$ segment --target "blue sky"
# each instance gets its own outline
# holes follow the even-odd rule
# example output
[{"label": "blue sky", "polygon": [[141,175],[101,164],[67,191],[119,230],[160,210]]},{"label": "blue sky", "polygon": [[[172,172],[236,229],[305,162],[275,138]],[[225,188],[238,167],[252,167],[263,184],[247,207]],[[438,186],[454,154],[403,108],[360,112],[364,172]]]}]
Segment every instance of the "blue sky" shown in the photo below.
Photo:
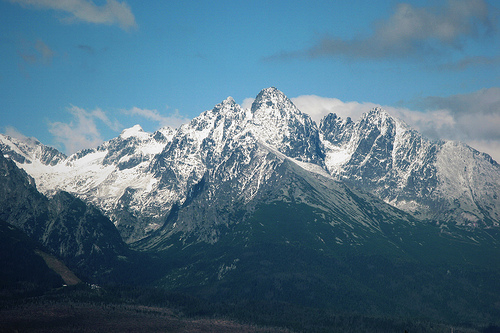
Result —
[{"label": "blue sky", "polygon": [[0,131],[12,135],[34,137],[67,153],[93,146],[117,136],[123,129],[138,123],[149,132],[166,125],[176,127],[231,96],[240,104],[248,105],[262,88],[276,86],[317,121],[328,112],[356,118],[374,106],[381,106],[430,137],[460,140],[500,160],[500,4],[495,0],[393,1],[174,1],[0,0],[0,96],[1,106]]}]

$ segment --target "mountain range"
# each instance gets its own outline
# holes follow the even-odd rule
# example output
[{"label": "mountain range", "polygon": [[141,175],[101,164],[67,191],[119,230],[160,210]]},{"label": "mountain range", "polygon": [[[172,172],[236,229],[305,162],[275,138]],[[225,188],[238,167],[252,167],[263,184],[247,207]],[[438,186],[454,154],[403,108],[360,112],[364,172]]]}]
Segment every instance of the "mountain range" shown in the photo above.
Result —
[{"label": "mountain range", "polygon": [[[219,183],[235,178],[234,195],[247,202],[257,193],[270,173],[263,156],[273,156],[290,161],[304,170],[336,180],[370,193],[392,206],[409,213],[421,220],[473,229],[499,227],[500,218],[500,165],[489,156],[459,142],[429,140],[380,108],[375,108],[366,113],[356,122],[330,114],[317,125],[276,88],[267,88],[259,93],[250,109],[244,110],[230,97],[176,130],[166,127],[152,133],[145,133],[139,125],[125,130],[117,137],[93,149],[86,149],[67,157],[53,148],[45,146],[34,139],[20,140],[5,136],[0,137],[1,151],[34,177],[41,192],[50,196],[58,190],[66,191],[96,206],[115,223],[123,238],[128,242],[140,240],[163,226],[172,208],[183,205],[200,183],[210,178],[220,178]],[[232,162],[231,168],[224,167]]]},{"label": "mountain range", "polygon": [[273,87],[260,91],[250,109],[244,109],[230,97],[177,129],[165,127],[148,134],[138,125],[123,131],[119,136],[96,147],[67,156],[33,139],[21,139],[0,135],[3,188],[1,192],[0,218],[19,228],[87,277],[102,281],[117,279],[126,270],[140,270],[134,280],[216,301],[223,300],[240,306],[262,302],[332,309],[338,312],[361,313],[375,316],[422,317],[438,321],[465,321],[479,325],[500,316],[500,291],[494,282],[500,275],[500,165],[489,156],[459,142],[430,140],[380,108],[371,109],[355,122],[330,113],[318,125],[296,107],[281,91]]}]

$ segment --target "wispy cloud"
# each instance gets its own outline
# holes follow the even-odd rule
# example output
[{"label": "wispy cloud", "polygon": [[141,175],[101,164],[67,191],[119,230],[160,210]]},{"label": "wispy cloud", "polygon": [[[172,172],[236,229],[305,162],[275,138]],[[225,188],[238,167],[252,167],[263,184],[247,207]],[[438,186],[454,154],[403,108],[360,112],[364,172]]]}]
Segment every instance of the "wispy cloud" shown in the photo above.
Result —
[{"label": "wispy cloud", "polygon": [[92,47],[88,45],[82,44],[77,45],[77,47],[78,49],[83,51],[89,54],[93,54],[95,53],[95,49]]},{"label": "wispy cloud", "polygon": [[4,134],[18,139],[24,141],[28,140],[28,137],[26,136],[15,128],[16,127],[10,126],[6,126],[4,130]]},{"label": "wispy cloud", "polygon": [[256,98],[245,98],[241,104],[241,107],[244,109],[250,109],[255,99]]},{"label": "wispy cloud", "polygon": [[492,57],[488,56],[474,56],[466,57],[455,62],[446,63],[439,66],[439,69],[443,70],[456,71],[461,71],[471,67],[482,66],[500,65],[500,55]]},{"label": "wispy cloud", "polygon": [[142,109],[137,107],[134,107],[129,110],[121,110],[124,114],[132,116],[139,116],[151,121],[157,122],[161,127],[168,126],[174,128],[176,128],[185,123],[189,122],[190,119],[180,114],[178,110],[176,110],[168,116],[161,115],[157,110]]},{"label": "wispy cloud", "polygon": [[374,103],[344,102],[334,98],[326,98],[312,95],[300,96],[292,99],[295,105],[302,111],[308,114],[317,122],[329,113],[334,113],[343,118],[350,117],[354,120],[358,119],[361,114],[376,106],[380,106],[392,115],[404,121],[424,135],[432,139],[445,139],[462,141],[481,151],[488,153],[496,160],[500,162],[500,87],[487,88],[472,93],[455,95],[446,97],[430,96],[411,102],[412,108],[379,105]]},{"label": "wispy cloud", "polygon": [[[124,127],[118,120],[110,118],[106,112],[99,108],[89,111],[76,106],[71,106],[66,110],[72,115],[72,119],[68,122],[49,122],[49,131],[54,137],[54,141],[64,147],[65,153],[71,154],[82,149],[96,147],[104,141],[100,129],[108,128],[115,132],[120,132]],[[121,110],[121,113],[130,116],[138,116],[157,123],[161,126],[179,127],[180,125],[189,121],[189,119],[179,114],[178,109],[169,116],[163,116],[156,110],[141,109],[134,107],[129,110]]]},{"label": "wispy cloud", "polygon": [[64,23],[82,22],[111,25],[117,24],[124,30],[128,30],[137,27],[136,21],[130,7],[127,3],[114,0],[106,0],[106,4],[99,6],[92,1],[82,0],[10,0],[11,2],[16,3],[29,8],[38,9],[49,9],[59,11],[68,15],[61,19]]},{"label": "wispy cloud", "polygon": [[74,118],[69,123],[59,122],[49,122],[49,131],[54,137],[56,142],[63,145],[66,153],[70,154],[82,149],[87,148],[95,147],[103,142],[100,132],[95,120],[99,120],[112,130],[119,131],[123,126],[116,120],[113,121],[109,119],[105,112],[98,108],[92,111],[86,111],[86,110],[72,105],[68,110]]},{"label": "wispy cloud", "polygon": [[397,5],[392,16],[385,20],[378,21],[373,27],[371,34],[350,39],[344,39],[333,36],[324,37],[309,49],[289,52],[281,52],[270,59],[304,57],[314,58],[319,57],[345,57],[351,59],[373,59],[418,57],[438,54],[449,49],[461,49],[466,38],[475,38],[494,29],[488,5],[484,0],[449,0],[445,7],[415,7],[409,4],[402,3]]},{"label": "wispy cloud", "polygon": [[35,48],[37,52],[41,55],[41,58],[44,63],[47,63],[51,61],[55,54],[55,52],[46,44],[42,41],[41,40],[37,40],[35,44]]},{"label": "wispy cloud", "polygon": [[412,102],[417,106],[426,109],[444,109],[449,111],[456,115],[475,114],[500,114],[500,87],[492,87],[466,94],[459,94],[445,97],[435,96],[429,96]]},{"label": "wispy cloud", "polygon": [[35,42],[29,41],[22,41],[21,46],[18,51],[19,55],[24,62],[30,64],[40,64],[49,65],[56,54],[44,41],[39,39]]},{"label": "wispy cloud", "polygon": [[120,131],[124,127],[123,126],[118,120],[114,119],[115,120],[110,120],[104,111],[99,108],[97,108],[89,113],[90,116],[97,119],[101,120],[107,127],[114,131]]}]

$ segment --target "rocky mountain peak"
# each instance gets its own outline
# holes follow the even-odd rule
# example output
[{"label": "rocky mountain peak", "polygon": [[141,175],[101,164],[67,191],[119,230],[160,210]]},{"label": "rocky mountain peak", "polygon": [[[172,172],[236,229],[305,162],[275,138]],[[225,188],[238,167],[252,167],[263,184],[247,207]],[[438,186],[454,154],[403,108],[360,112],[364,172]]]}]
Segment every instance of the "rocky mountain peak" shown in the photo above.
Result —
[{"label": "rocky mountain peak", "polygon": [[375,107],[368,112],[363,114],[360,119],[358,123],[369,123],[379,128],[390,125],[395,125],[397,120],[383,109],[379,107]]},{"label": "rocky mountain peak", "polygon": [[[393,150],[395,144],[396,136],[398,132],[401,134],[407,130],[401,126],[401,122],[398,121],[381,108],[377,107],[362,115],[358,122],[356,122],[353,128],[353,137],[355,140],[354,144],[359,147],[358,151],[363,157],[358,162],[364,161],[367,155],[371,155],[370,151],[385,151],[388,153]],[[375,150],[372,149],[373,146]]]},{"label": "rocky mountain peak", "polygon": [[372,108],[368,113],[369,114],[377,114],[375,115],[387,114],[387,112],[382,108],[377,106],[377,107]]},{"label": "rocky mountain peak", "polygon": [[315,163],[319,165],[323,164],[322,160],[323,152],[321,143],[319,139],[319,133],[316,125],[307,114],[302,113],[285,94],[274,87],[270,87],[262,90],[257,96],[251,107],[251,120],[250,129],[260,141],[269,145],[288,156],[297,159],[301,161]]},{"label": "rocky mountain peak", "polygon": [[232,118],[237,114],[243,113],[242,112],[242,110],[239,104],[236,103],[234,99],[230,96],[224,100],[213,108],[211,112],[214,114],[216,114],[220,117],[228,116]]},{"label": "rocky mountain peak", "polygon": [[346,126],[352,126],[354,123],[351,118],[352,117],[347,117],[344,119],[334,113],[330,113],[324,117],[320,122],[320,126],[319,127],[321,131],[326,131],[333,126],[343,125]]},{"label": "rocky mountain peak", "polygon": [[153,133],[153,139],[160,143],[166,144],[167,142],[171,141],[171,140],[175,133],[174,129],[168,126],[166,126],[159,129]]},{"label": "rocky mountain peak", "polygon": [[287,111],[292,111],[295,113],[300,112],[286,95],[275,87],[271,87],[262,90],[256,97],[252,105],[251,109],[252,113],[259,111],[270,111],[274,110]]},{"label": "rocky mountain peak", "polygon": [[349,141],[351,137],[353,129],[355,123],[348,116],[345,120],[338,116],[334,113],[330,113],[321,120],[320,124],[319,129],[322,134],[324,139],[331,143],[335,145],[340,145],[344,143]]},{"label": "rocky mountain peak", "polygon": [[233,106],[237,104],[233,98],[234,97],[229,96],[220,104],[225,105],[231,105]]}]

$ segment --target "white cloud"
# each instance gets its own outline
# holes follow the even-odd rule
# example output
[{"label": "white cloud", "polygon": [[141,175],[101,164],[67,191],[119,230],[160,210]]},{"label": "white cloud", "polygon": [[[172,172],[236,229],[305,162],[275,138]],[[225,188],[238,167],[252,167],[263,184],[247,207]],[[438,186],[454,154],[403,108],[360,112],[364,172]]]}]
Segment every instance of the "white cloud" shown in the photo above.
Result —
[{"label": "white cloud", "polygon": [[319,124],[319,121],[325,116],[330,113],[334,113],[343,118],[351,117],[354,120],[358,119],[361,115],[363,113],[378,105],[373,103],[345,102],[335,98],[327,98],[314,95],[303,95],[290,100],[302,111],[308,114],[315,121]]},{"label": "white cloud", "polygon": [[122,127],[117,120],[111,121],[101,109],[96,109],[90,112],[75,106],[71,106],[68,110],[75,118],[68,123],[58,122],[49,122],[49,132],[55,137],[55,141],[63,145],[64,145],[66,154],[71,154],[82,149],[87,148],[95,147],[103,142],[100,132],[96,123],[96,120],[100,120],[107,126],[115,131]]},{"label": "white cloud", "polygon": [[255,99],[256,98],[245,98],[241,104],[241,107],[244,109],[250,109]]},{"label": "white cloud", "polygon": [[455,95],[447,97],[427,97],[416,103],[422,107],[422,111],[401,107],[387,106],[365,102],[344,102],[335,98],[328,98],[311,95],[300,96],[292,99],[295,105],[302,111],[310,115],[317,123],[329,113],[335,113],[342,118],[351,117],[353,121],[358,120],[361,115],[374,107],[379,106],[395,117],[399,118],[424,135],[432,139],[439,139],[458,140],[468,144],[478,150],[490,154],[496,161],[500,161],[500,88],[491,88],[474,92],[469,94]]},{"label": "white cloud", "polygon": [[81,0],[9,0],[12,2],[28,7],[38,9],[51,9],[66,13],[68,15],[61,20],[68,23],[80,21],[89,23],[110,25],[117,24],[124,30],[128,30],[137,26],[134,16],[128,4],[124,2],[119,2],[115,0],[106,0],[105,4],[101,6],[96,5],[93,1]]},{"label": "white cloud", "polygon": [[[100,128],[103,129],[103,125],[115,132],[121,131],[124,127],[118,120],[109,118],[106,112],[99,108],[89,111],[76,106],[71,106],[67,111],[74,117],[68,122],[49,122],[49,131],[54,137],[55,142],[64,146],[64,150],[67,154],[71,154],[82,149],[96,147],[104,141]],[[176,128],[190,120],[179,114],[178,110],[167,116],[163,116],[156,110],[142,109],[135,107],[129,110],[121,110],[121,113],[132,116],[138,116],[157,123],[161,126],[168,126]]]},{"label": "white cloud", "polygon": [[96,118],[100,120],[108,127],[114,131],[121,131],[123,127],[123,126],[119,121],[115,119],[111,121],[106,114],[106,113],[99,108],[96,109],[90,112],[90,116]]},{"label": "white cloud", "polygon": [[467,143],[472,147],[473,147],[479,151],[488,153],[493,159],[499,163],[500,163],[500,141],[488,140],[471,140]]},{"label": "white cloud", "polygon": [[486,152],[492,156],[495,160],[500,162],[500,87],[493,87],[466,94],[458,94],[445,97],[435,96],[427,97],[415,102],[416,105],[427,111],[426,114],[442,114],[454,120],[453,123],[445,124],[439,128],[435,128],[432,124],[423,128],[421,132],[447,139],[459,140],[467,143],[479,150]]},{"label": "white cloud", "polygon": [[176,110],[168,116],[164,116],[160,114],[157,110],[142,109],[137,107],[133,107],[132,109],[128,110],[122,110],[123,114],[134,116],[139,116],[144,118],[158,123],[162,127],[168,126],[174,128],[176,128],[185,123],[189,122],[190,119],[180,114],[178,110]]}]

